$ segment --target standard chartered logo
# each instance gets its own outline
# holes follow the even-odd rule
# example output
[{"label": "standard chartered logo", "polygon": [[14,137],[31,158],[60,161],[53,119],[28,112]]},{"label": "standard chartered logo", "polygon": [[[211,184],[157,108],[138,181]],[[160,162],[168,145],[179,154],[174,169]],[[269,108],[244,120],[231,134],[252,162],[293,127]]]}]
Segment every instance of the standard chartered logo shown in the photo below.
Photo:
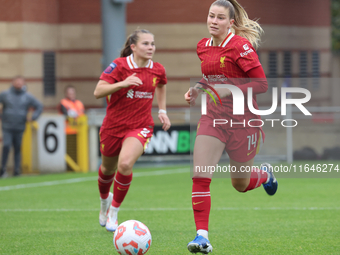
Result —
[{"label": "standard chartered logo", "polygon": [[133,99],[134,95],[134,93],[133,89],[130,89],[127,93],[127,98],[129,98]]},{"label": "standard chartered logo", "polygon": [[135,91],[132,89],[130,89],[127,93],[127,98],[134,99],[132,98],[147,99],[153,99],[153,95],[152,92]]}]

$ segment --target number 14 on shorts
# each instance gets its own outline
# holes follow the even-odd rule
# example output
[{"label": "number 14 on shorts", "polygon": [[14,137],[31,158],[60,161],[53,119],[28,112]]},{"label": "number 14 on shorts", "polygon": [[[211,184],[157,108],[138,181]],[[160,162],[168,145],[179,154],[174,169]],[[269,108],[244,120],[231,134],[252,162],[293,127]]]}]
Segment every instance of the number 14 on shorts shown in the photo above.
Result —
[{"label": "number 14 on shorts", "polygon": [[251,136],[247,136],[248,142],[248,151],[256,149],[257,141],[257,133],[253,134]]}]

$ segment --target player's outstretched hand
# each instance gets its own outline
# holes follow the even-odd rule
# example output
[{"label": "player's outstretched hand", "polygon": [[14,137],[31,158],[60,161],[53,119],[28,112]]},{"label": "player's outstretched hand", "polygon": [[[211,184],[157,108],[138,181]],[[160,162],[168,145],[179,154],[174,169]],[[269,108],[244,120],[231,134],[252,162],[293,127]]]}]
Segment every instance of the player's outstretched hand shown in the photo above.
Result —
[{"label": "player's outstretched hand", "polygon": [[163,125],[162,124],[162,128],[165,132],[166,131],[171,127],[171,125],[170,121],[166,113],[159,113],[158,116],[159,119]]},{"label": "player's outstretched hand", "polygon": [[125,88],[131,86],[131,85],[136,86],[138,86],[143,84],[140,78],[138,78],[136,73],[133,74],[129,76],[124,80],[124,84],[121,86]]},{"label": "player's outstretched hand", "polygon": [[185,93],[184,97],[186,101],[189,105],[193,106],[195,105],[195,101],[198,95],[198,93],[196,89],[192,88],[191,88]]}]

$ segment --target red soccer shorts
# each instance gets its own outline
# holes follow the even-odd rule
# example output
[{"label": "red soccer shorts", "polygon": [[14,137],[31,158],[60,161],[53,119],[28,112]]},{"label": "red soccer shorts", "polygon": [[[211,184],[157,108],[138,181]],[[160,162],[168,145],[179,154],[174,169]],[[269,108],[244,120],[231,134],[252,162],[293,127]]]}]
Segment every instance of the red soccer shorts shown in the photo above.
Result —
[{"label": "red soccer shorts", "polygon": [[226,144],[225,149],[231,159],[237,162],[246,162],[254,158],[256,154],[260,151],[260,147],[263,141],[262,140],[263,135],[260,129],[256,127],[243,127],[239,128],[231,129],[225,125],[217,125],[213,128],[213,119],[206,116],[202,116],[198,124],[197,131],[197,135],[203,135],[212,136],[218,138],[222,142]]},{"label": "red soccer shorts", "polygon": [[129,137],[134,137],[138,139],[141,143],[143,146],[144,150],[146,149],[151,137],[152,137],[153,133],[153,128],[139,128],[141,129],[136,129],[128,130],[126,134],[122,137],[116,137],[109,135],[108,135],[104,132],[100,132],[100,151],[104,156],[109,157],[113,157],[119,155],[120,151],[121,151],[122,145],[125,139]]}]

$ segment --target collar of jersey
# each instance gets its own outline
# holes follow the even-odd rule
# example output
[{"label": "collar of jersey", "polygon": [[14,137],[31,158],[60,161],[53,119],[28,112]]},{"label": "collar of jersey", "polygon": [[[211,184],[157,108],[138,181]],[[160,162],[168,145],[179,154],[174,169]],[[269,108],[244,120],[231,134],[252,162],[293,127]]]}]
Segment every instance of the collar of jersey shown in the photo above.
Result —
[{"label": "collar of jersey", "polygon": [[[127,62],[128,66],[129,64],[130,69],[139,68],[136,63],[135,63],[133,58],[133,54],[130,55],[126,58]],[[154,61],[150,60],[149,61],[145,68],[149,68],[152,69],[153,67],[153,62]]]},{"label": "collar of jersey", "polygon": [[[224,40],[217,46],[220,47],[225,47],[232,38],[234,35],[230,30],[229,28],[228,34]],[[213,39],[212,37],[208,40],[207,41],[205,46],[213,46]]]}]

